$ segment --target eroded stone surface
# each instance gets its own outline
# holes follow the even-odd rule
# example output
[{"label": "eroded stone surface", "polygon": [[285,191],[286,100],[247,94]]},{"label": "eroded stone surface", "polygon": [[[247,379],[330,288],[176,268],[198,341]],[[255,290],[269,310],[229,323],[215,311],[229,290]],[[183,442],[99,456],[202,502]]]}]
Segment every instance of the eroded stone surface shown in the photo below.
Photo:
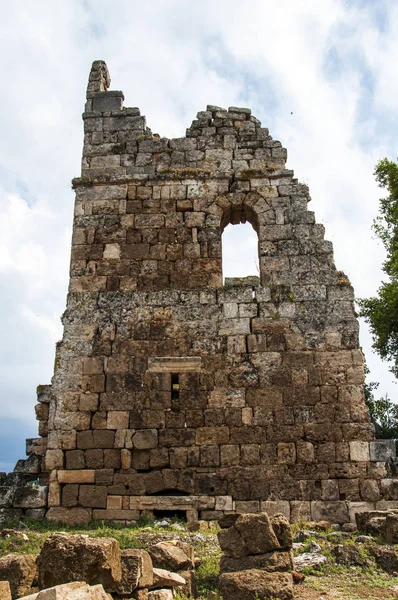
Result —
[{"label": "eroded stone surface", "polygon": [[70,535],[62,533],[54,533],[45,542],[37,561],[39,574],[39,588],[43,589],[54,586],[75,581],[84,581],[90,585],[102,584],[107,591],[115,591],[121,579],[122,573],[119,542],[111,538],[91,538],[86,535]]},{"label": "eroded stone surface", "polygon": [[260,599],[277,598],[281,600],[292,600],[294,595],[293,592],[293,579],[291,573],[267,573],[262,570],[249,570],[240,572],[228,573],[224,573],[220,575],[219,589],[220,593],[223,598],[239,598],[239,600],[251,600],[255,597]]},{"label": "eroded stone surface", "polygon": [[28,594],[33,583],[37,577],[37,563],[36,565],[37,556],[27,554],[25,555],[10,555],[0,558],[0,581],[8,581],[11,591],[12,598],[17,598]]}]

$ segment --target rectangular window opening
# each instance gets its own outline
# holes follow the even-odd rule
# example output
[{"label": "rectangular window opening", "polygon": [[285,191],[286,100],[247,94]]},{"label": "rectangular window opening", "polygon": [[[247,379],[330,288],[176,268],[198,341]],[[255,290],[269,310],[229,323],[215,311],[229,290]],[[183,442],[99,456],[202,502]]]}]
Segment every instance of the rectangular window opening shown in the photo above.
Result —
[{"label": "rectangular window opening", "polygon": [[174,409],[178,409],[178,405],[180,393],[180,389],[179,374],[177,373],[171,373],[171,394],[172,408]]}]

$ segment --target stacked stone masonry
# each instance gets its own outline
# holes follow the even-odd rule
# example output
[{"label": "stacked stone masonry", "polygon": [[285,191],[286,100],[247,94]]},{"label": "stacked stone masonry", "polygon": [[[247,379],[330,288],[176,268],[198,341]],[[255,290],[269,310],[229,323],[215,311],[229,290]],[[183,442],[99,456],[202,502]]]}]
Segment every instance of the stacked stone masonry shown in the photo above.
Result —
[{"label": "stacked stone masonry", "polygon": [[[99,519],[128,522],[153,511],[184,511],[188,518],[216,519],[229,512],[281,512],[291,519],[300,517],[344,522],[353,519],[354,510],[398,506],[398,487],[387,471],[388,456],[395,456],[395,447],[377,445],[363,396],[364,368],[350,282],[334,265],[332,244],[324,239],[324,228],[307,208],[310,193],[285,166],[287,152],[246,108],[209,106],[198,114],[183,138],[168,140],[152,133],[138,108],[123,108],[123,92],[108,91],[110,77],[104,61],[94,61],[90,75],[84,119],[84,144],[81,177],[72,180],[76,195],[69,288],[62,341],[57,344],[53,384],[38,387],[39,439],[28,441],[29,459],[18,463],[22,478],[39,479],[35,502],[17,499],[21,491],[7,492],[18,473],[3,477],[2,510],[41,513],[51,519],[78,522]],[[226,225],[250,222],[258,236],[259,276],[223,281],[221,236]]]}]

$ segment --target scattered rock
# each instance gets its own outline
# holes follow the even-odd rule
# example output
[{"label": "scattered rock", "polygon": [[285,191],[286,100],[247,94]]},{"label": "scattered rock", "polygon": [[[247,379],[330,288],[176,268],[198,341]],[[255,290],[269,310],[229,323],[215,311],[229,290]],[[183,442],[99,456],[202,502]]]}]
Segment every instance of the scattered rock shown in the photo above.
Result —
[{"label": "scattered rock", "polygon": [[23,532],[12,529],[3,529],[0,533],[0,537],[4,539],[11,538],[9,537],[14,537],[23,541],[29,541],[29,537]]},{"label": "scattered rock", "polygon": [[257,569],[253,569],[239,572],[225,573],[220,574],[219,587],[220,595],[226,600],[234,598],[241,600],[252,600],[257,597],[261,600],[267,598],[277,598],[281,600],[293,600],[293,579],[291,573],[268,573],[262,570]]},{"label": "scattered rock", "polygon": [[185,532],[185,527],[178,523],[175,523],[171,525],[171,528],[175,530],[183,532],[184,530]]},{"label": "scattered rock", "polygon": [[365,544],[370,543],[374,543],[375,541],[373,537],[371,536],[364,535],[360,535],[355,538],[355,542],[357,543],[361,543]]},{"label": "scattered rock", "polygon": [[320,531],[328,531],[331,527],[331,523],[328,521],[323,520],[321,521],[315,521],[309,522],[307,523],[308,527],[313,529],[317,529]]},{"label": "scattered rock", "polygon": [[170,521],[165,519],[161,521],[155,521],[154,524],[155,526],[162,527],[168,527],[170,525]]},{"label": "scattered rock", "polygon": [[375,560],[378,566],[383,570],[390,574],[396,573],[398,570],[398,553],[394,547],[387,546],[381,545],[373,544],[365,547],[368,552]]},{"label": "scattered rock", "polygon": [[209,523],[206,521],[200,520],[196,520],[198,521],[193,521],[188,523],[187,526],[188,531],[196,532],[199,531],[205,531],[209,529]]},{"label": "scattered rock", "polygon": [[299,584],[303,582],[305,578],[305,575],[296,571],[292,571],[293,583],[295,584]]},{"label": "scattered rock", "polygon": [[176,573],[171,572],[164,569],[157,568],[153,567],[153,583],[151,587],[156,588],[163,588],[161,587],[171,588],[185,585],[186,581],[183,577]]},{"label": "scattered rock", "polygon": [[293,543],[293,550],[297,550],[299,551],[304,549],[305,548],[305,544],[303,543]]},{"label": "scattered rock", "polygon": [[311,530],[299,530],[295,535],[293,539],[294,543],[300,543],[304,542],[310,537],[314,537],[318,539],[322,537],[318,532]]},{"label": "scattered rock", "polygon": [[381,535],[383,531],[385,524],[386,517],[389,512],[383,511],[366,511],[368,512],[356,513],[355,515],[358,532],[359,531],[362,533],[373,535]]},{"label": "scattered rock", "polygon": [[37,577],[37,565],[36,563],[37,555],[31,555],[10,555],[0,558],[0,580],[9,582],[12,598],[17,598],[28,594]]},{"label": "scattered rock", "polygon": [[342,541],[350,537],[350,534],[345,532],[333,532],[325,536],[326,540],[330,541],[331,542],[337,542]]},{"label": "scattered rock", "polygon": [[355,544],[341,544],[332,548],[332,553],[338,563],[343,564],[355,565],[360,566],[369,566],[371,562],[368,557],[364,555],[362,548],[358,548]]},{"label": "scattered rock", "polygon": [[91,538],[86,535],[71,535],[64,533],[55,533],[46,540],[38,558],[39,580],[39,588],[43,589],[74,581],[84,581],[90,585],[102,584],[107,591],[115,591],[122,577],[120,546],[114,538]]},{"label": "scattered rock", "polygon": [[327,562],[327,558],[323,555],[319,553],[311,553],[303,553],[299,555],[294,557],[294,566],[297,572],[301,572],[305,568],[309,567],[313,568],[317,568]]},{"label": "scattered rock", "polygon": [[322,549],[322,547],[314,541],[312,540],[309,545],[309,552],[312,553],[321,553]]},{"label": "scattered rock", "polygon": [[346,523],[341,526],[343,532],[346,532],[350,533],[355,532],[357,528],[355,523]]}]

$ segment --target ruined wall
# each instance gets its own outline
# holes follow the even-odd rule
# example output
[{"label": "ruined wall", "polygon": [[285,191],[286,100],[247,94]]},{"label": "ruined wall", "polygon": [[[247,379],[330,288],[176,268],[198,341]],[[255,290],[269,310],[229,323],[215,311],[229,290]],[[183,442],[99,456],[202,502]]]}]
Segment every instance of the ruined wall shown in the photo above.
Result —
[{"label": "ruined wall", "polygon": [[[397,481],[387,478],[385,461],[394,448],[377,446],[363,396],[363,358],[358,345],[358,325],[353,306],[353,290],[346,276],[334,267],[332,244],[324,239],[324,229],[307,209],[309,191],[285,167],[286,151],[247,109],[210,107],[199,113],[183,138],[168,140],[152,134],[138,108],[122,108],[123,92],[108,92],[109,76],[105,63],[96,60],[91,71],[84,120],[84,145],[81,177],[73,181],[76,197],[69,290],[62,342],[58,344],[52,385],[40,389],[38,415],[47,450],[41,465],[41,483],[48,483],[47,517],[72,522],[94,518],[131,522],[144,511],[177,509],[187,511],[188,518],[218,519],[224,512],[282,511],[291,518],[327,518],[335,522],[347,522],[356,508],[372,508],[398,497]],[[258,235],[260,277],[229,280],[223,286],[221,234],[225,226],[249,221]]]}]

